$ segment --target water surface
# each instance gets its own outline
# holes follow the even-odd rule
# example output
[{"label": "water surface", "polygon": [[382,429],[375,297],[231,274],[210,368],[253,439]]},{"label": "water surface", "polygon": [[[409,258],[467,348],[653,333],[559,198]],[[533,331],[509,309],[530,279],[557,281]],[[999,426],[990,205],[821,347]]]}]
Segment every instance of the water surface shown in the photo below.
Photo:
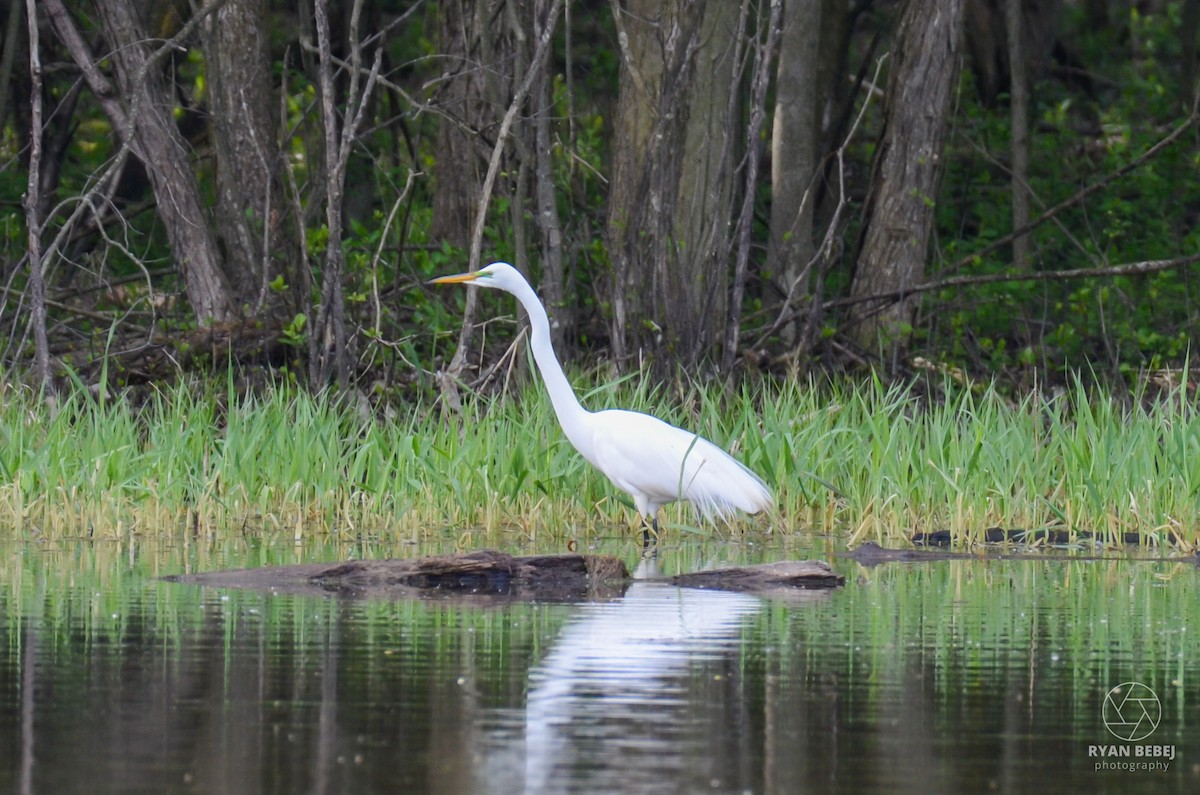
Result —
[{"label": "water surface", "polygon": [[[953,561],[868,567],[835,559],[848,584],[835,592],[769,599],[636,581],[618,598],[574,604],[532,604],[490,599],[384,601],[204,589],[160,581],[160,574],[246,565],[416,554],[416,549],[303,548],[145,549],[135,544],[84,542],[0,546],[0,791],[24,793],[302,792],[597,793],[862,791],[1135,792],[1197,791],[1200,786],[1200,648],[1195,565],[1119,560]],[[665,573],[790,556],[828,557],[829,550],[710,541],[667,546],[656,563]],[[1106,728],[1105,694],[1128,681],[1153,691],[1161,711],[1149,736],[1130,743]],[[614,541],[610,548],[634,567],[640,559],[633,545]]]}]

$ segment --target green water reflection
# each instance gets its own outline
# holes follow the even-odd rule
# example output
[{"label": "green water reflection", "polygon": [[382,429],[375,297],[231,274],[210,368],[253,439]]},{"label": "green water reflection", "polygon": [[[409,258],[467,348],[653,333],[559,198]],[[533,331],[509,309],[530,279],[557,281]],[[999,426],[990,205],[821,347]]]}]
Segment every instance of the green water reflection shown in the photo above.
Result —
[{"label": "green water reflection", "polygon": [[[50,793],[97,792],[714,792],[881,791],[1195,791],[1200,782],[1197,568],[1185,562],[963,560],[869,568],[838,560],[848,585],[835,593],[773,600],[636,583],[619,599],[587,604],[531,604],[437,600],[392,602],[210,590],[161,582],[159,576],[184,570],[343,558],[362,549],[195,548],[152,550],[126,545],[79,542],[47,548],[32,544],[0,546],[0,791]],[[1118,740],[1105,726],[1104,694],[1128,680],[1146,684],[1161,702],[1157,728],[1139,744]],[[768,559],[797,551],[712,542],[670,548],[659,562],[669,572],[720,562]],[[1120,763],[1165,763],[1165,770],[1098,770],[1096,753],[1124,749]],[[1135,757],[1138,746],[1170,750],[1175,758]],[[415,555],[415,550],[365,550],[366,554]]]}]

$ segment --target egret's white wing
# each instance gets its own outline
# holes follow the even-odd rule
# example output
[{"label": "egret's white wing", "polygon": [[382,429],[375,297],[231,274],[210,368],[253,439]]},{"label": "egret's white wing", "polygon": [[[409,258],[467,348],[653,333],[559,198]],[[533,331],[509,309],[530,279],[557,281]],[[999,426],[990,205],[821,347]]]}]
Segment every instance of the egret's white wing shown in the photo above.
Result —
[{"label": "egret's white wing", "polygon": [[725,515],[737,508],[752,513],[770,507],[771,493],[755,474],[708,440],[648,415],[624,410],[610,410],[593,414],[593,457],[588,457],[619,488],[634,495],[645,495],[654,506],[681,499],[689,500],[703,515]]}]

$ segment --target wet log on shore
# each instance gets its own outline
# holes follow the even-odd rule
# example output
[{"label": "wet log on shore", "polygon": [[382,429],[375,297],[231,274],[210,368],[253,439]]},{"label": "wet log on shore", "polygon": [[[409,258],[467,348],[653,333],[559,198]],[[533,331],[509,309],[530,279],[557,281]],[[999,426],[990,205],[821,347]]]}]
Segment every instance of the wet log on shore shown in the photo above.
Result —
[{"label": "wet log on shore", "polygon": [[623,561],[610,556],[570,554],[515,557],[501,552],[485,550],[471,553],[429,556],[415,559],[366,560],[255,568],[170,576],[166,580],[210,586],[295,592],[323,591],[353,595],[417,596],[462,595],[534,599],[572,600],[616,597],[624,592],[629,576]]},{"label": "wet log on shore", "polygon": [[873,542],[865,542],[854,549],[835,553],[836,557],[854,560],[862,565],[870,567],[888,563],[922,563],[968,559],[980,561],[1071,561],[1116,559],[1143,562],[1192,562],[1200,567],[1200,553],[1188,556],[1131,556],[1120,554],[1113,556],[1103,554],[1103,550],[1096,554],[1083,554],[1076,552],[1064,555],[1055,553],[1062,550],[1046,549],[1031,552],[1018,549],[1014,552],[1004,548],[978,547],[969,552],[952,551],[944,548],[900,549],[882,547]]},{"label": "wet log on shore", "polygon": [[839,587],[844,584],[845,577],[832,571],[829,565],[821,561],[807,560],[803,561],[789,561],[710,570],[677,575],[669,578],[670,583],[683,587],[706,588],[746,592],[762,592],[788,588],[809,589],[827,589]]},{"label": "wet log on shore", "polygon": [[835,553],[840,557],[850,558],[866,566],[872,566],[890,562],[923,562],[955,559],[974,558],[979,556],[972,554],[942,550],[921,550],[884,548],[874,542],[867,541],[852,550]]},{"label": "wet log on shore", "polygon": [[[167,576],[167,580],[187,584],[296,593],[330,592],[350,595],[402,597],[473,596],[490,598],[571,601],[620,597],[632,581],[624,562],[612,556],[571,554],[516,556],[488,550],[476,552],[411,559],[350,561],[256,568]],[[663,580],[679,586],[751,592],[776,591],[782,589],[827,589],[843,585],[845,578],[832,572],[827,564],[815,561],[789,561],[724,569],[679,575]]]},{"label": "wet log on shore", "polygon": [[[1160,543],[1157,539],[1134,532],[1124,532],[1113,536],[1103,533],[1095,533],[1084,530],[1075,532],[1052,528],[1025,529],[992,527],[984,530],[979,540],[989,544],[1006,544],[1064,546],[1092,543],[1118,543],[1127,546],[1155,546]],[[948,530],[939,530],[934,532],[914,534],[910,540],[915,545],[926,547],[950,547],[954,542],[954,534]],[[1173,531],[1168,531],[1161,542],[1173,547],[1185,540]]]}]

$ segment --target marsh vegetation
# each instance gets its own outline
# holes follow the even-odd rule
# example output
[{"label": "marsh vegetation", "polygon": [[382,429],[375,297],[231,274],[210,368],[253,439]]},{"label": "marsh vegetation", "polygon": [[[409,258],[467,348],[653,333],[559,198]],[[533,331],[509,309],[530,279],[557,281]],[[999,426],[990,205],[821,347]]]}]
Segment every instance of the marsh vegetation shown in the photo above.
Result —
[{"label": "marsh vegetation", "polygon": [[[533,383],[516,397],[467,396],[456,413],[433,402],[375,413],[362,402],[281,384],[259,394],[239,395],[230,382],[223,388],[179,386],[152,394],[139,405],[76,391],[53,404],[12,386],[0,393],[0,528],[16,538],[251,537],[298,541],[316,537],[423,541],[453,534],[481,543],[540,542],[559,545],[636,532],[634,513],[626,498],[579,456],[562,435],[544,392]],[[825,536],[841,545],[870,540],[893,546],[920,532],[948,530],[960,546],[979,542],[986,528],[1057,529],[1082,543],[1119,543],[1131,532],[1145,545],[1194,549],[1200,520],[1200,417],[1185,392],[1120,399],[1077,384],[1059,393],[1007,397],[994,388],[942,383],[934,396],[909,387],[810,381],[745,387],[731,394],[712,384],[653,389],[650,379],[626,378],[580,392],[589,408],[617,406],[647,410],[714,440],[761,474],[777,493],[774,512],[714,526],[699,523],[684,506],[670,506],[664,516],[669,533],[713,532],[731,537],[790,534]]]}]

